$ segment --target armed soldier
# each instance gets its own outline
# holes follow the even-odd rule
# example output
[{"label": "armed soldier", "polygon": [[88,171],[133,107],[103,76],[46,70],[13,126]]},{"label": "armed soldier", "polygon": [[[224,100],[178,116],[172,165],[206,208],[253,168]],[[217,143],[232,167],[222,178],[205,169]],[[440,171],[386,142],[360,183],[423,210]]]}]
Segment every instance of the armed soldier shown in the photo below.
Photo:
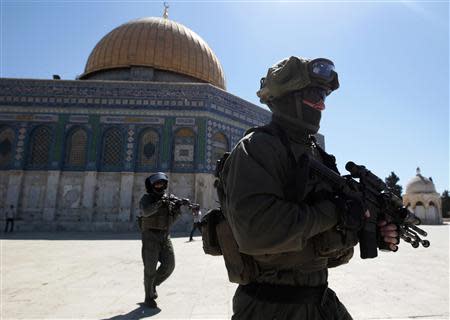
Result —
[{"label": "armed soldier", "polygon": [[[169,233],[170,228],[176,220],[181,214],[180,206],[190,204],[189,199],[179,199],[171,195],[166,195],[165,190],[167,189],[168,179],[167,175],[161,172],[158,172],[148,177],[145,181],[145,185],[147,193],[143,195],[140,201],[140,206],[141,212],[138,220],[140,229],[142,233],[142,256],[144,268],[145,305],[151,308],[156,308],[157,306],[155,299],[157,298],[156,286],[158,286],[170,276],[174,269],[175,265],[174,252]],[[157,269],[157,262],[161,263]]]},{"label": "armed soldier", "polygon": [[[270,125],[253,129],[239,142],[225,162],[220,177],[223,195],[218,188],[222,210],[235,238],[244,266],[252,266],[238,275],[233,275],[229,267],[238,264],[226,258],[226,241],[220,240],[230,279],[242,279],[233,299],[233,319],[353,319],[327,284],[328,269],[347,263],[353,255],[353,248],[358,241],[357,234],[366,218],[370,215],[361,202],[334,194],[329,186],[317,176],[301,176],[298,160],[304,153],[337,171],[334,158],[316,145],[313,135],[318,132],[322,112],[325,108],[324,99],[339,86],[338,77],[332,61],[325,59],[308,60],[291,56],[270,68],[266,77],[262,79],[258,95],[263,103],[268,105],[273,114]],[[398,236],[395,225],[382,221],[378,226],[382,239],[390,250],[397,251]]]}]

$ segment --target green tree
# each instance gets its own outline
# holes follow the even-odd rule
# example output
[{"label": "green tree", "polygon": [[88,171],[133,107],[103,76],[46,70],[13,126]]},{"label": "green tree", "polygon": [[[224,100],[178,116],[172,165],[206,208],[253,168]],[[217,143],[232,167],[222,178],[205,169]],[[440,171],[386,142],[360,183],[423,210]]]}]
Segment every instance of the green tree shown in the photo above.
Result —
[{"label": "green tree", "polygon": [[442,213],[443,217],[450,217],[450,197],[449,192],[450,191],[446,190],[442,193],[441,199],[442,203]]},{"label": "green tree", "polygon": [[385,178],[385,182],[389,190],[393,193],[399,197],[401,197],[402,191],[402,186],[396,183],[401,179],[393,172],[391,172],[391,173],[389,176]]}]

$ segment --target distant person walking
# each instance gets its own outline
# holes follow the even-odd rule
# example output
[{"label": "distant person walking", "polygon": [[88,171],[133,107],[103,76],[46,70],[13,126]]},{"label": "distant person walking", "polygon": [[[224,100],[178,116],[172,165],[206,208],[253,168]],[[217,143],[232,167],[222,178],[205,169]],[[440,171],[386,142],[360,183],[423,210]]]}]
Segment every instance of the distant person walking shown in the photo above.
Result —
[{"label": "distant person walking", "polygon": [[196,229],[197,229],[201,232],[200,224],[201,220],[201,215],[200,206],[198,205],[196,205],[192,207],[193,223],[192,229],[190,234],[190,238],[189,241],[193,241],[193,236]]},{"label": "distant person walking", "polygon": [[4,232],[7,233],[8,231],[8,226],[10,227],[9,230],[9,232],[13,232],[14,226],[14,214],[15,214],[13,205],[9,205],[11,206],[7,209],[6,210],[5,214],[6,220]]}]

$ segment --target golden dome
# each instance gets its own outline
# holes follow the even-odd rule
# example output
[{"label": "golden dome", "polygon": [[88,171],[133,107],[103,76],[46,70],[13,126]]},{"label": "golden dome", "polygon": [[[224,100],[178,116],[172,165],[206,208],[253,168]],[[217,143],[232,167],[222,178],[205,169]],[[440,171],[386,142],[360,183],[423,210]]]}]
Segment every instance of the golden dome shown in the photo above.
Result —
[{"label": "golden dome", "polygon": [[156,18],[152,17],[133,20],[116,28],[103,37],[90,54],[83,75],[79,78],[85,78],[89,75],[99,71],[136,66],[143,66],[187,75],[212,84],[220,88],[225,89],[224,73],[217,57],[205,41],[193,31],[178,23],[165,18]]}]

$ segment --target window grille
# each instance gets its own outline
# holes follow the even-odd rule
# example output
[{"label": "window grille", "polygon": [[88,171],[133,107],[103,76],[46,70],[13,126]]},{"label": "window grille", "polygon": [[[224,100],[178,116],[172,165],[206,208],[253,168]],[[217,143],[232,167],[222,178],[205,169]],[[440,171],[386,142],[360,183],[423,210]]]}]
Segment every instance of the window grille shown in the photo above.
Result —
[{"label": "window grille", "polygon": [[213,135],[212,140],[212,151],[211,164],[215,166],[217,160],[221,158],[223,154],[229,150],[228,144],[228,140],[224,134],[220,132],[217,132]]},{"label": "window grille", "polygon": [[4,128],[0,129],[0,167],[4,167],[9,165],[11,161],[13,154],[13,149],[12,151],[15,136],[14,131],[10,128]]},{"label": "window grille", "polygon": [[139,143],[139,161],[138,163],[139,167],[156,167],[157,163],[157,160],[159,152],[159,137],[157,133],[153,130],[146,130],[141,136]]},{"label": "window grille", "polygon": [[112,128],[107,131],[104,135],[103,147],[102,154],[102,166],[119,167],[122,163],[123,141],[121,131],[117,128]]},{"label": "window grille", "polygon": [[66,165],[76,167],[81,167],[85,166],[86,161],[87,139],[87,134],[85,130],[79,128],[72,132],[68,137],[66,144],[68,147],[68,151],[66,157]]},{"label": "window grille", "polygon": [[33,166],[43,166],[48,165],[51,140],[51,133],[49,128],[45,127],[37,127],[33,132],[31,138],[30,145],[30,149],[29,164]]}]

